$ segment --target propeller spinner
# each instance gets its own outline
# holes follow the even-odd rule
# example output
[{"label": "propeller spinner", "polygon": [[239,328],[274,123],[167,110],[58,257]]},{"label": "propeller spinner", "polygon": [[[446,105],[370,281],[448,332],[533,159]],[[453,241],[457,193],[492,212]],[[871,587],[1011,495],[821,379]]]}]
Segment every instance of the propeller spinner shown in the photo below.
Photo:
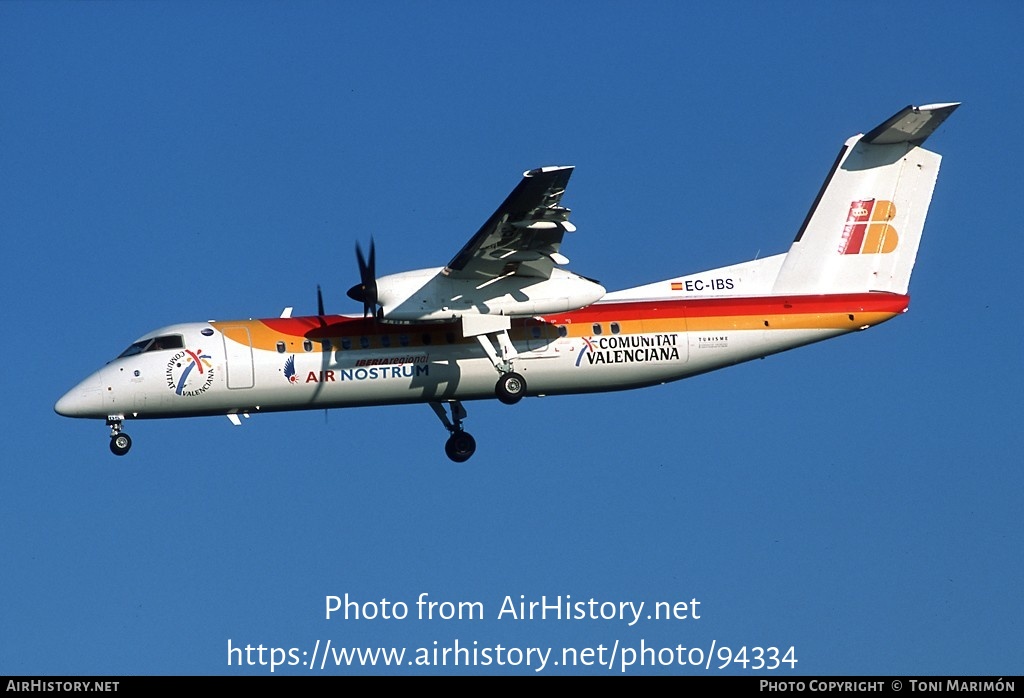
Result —
[{"label": "propeller spinner", "polygon": [[356,245],[356,253],[360,276],[360,283],[349,289],[347,294],[351,299],[362,302],[364,307],[364,317],[375,314],[378,298],[375,268],[375,251],[374,242],[371,237],[368,259],[365,258],[357,241]]}]

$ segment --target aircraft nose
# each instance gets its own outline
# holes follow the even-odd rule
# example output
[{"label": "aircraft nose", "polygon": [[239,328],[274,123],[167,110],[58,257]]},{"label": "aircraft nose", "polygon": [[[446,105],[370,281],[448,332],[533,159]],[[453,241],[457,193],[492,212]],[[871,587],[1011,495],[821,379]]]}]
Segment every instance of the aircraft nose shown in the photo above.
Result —
[{"label": "aircraft nose", "polygon": [[56,403],[54,407],[55,412],[66,417],[93,417],[102,416],[102,391],[99,377],[94,375],[80,383],[63,395]]}]

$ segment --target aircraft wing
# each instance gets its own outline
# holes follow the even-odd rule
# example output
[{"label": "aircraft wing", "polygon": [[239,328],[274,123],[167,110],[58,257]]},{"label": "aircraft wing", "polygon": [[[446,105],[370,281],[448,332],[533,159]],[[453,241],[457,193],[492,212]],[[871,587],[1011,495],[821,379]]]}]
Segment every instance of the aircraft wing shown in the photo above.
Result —
[{"label": "aircraft wing", "polygon": [[454,278],[474,279],[484,283],[490,280],[513,275],[542,278],[549,278],[555,264],[565,264],[569,261],[558,252],[564,233],[574,231],[575,227],[568,221],[569,209],[560,206],[560,201],[573,170],[572,166],[536,168],[525,172],[521,181],[472,238],[448,264],[443,273]]}]

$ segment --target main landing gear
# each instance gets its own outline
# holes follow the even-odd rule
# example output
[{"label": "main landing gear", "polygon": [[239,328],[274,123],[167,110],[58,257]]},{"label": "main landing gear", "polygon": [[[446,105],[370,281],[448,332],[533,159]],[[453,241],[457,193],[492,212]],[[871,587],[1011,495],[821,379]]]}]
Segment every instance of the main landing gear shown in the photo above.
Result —
[{"label": "main landing gear", "polygon": [[122,431],[122,419],[119,417],[108,417],[106,421],[107,425],[111,427],[110,442],[110,449],[113,454],[120,456],[126,455],[131,448],[132,442],[130,436]]},{"label": "main landing gear", "polygon": [[[513,361],[519,355],[508,334],[511,324],[510,318],[503,315],[467,315],[462,317],[462,331],[464,337],[475,337],[479,344],[499,375],[495,388],[495,395],[502,403],[510,405],[518,403],[527,393],[527,384],[524,377],[513,370]],[[449,437],[445,444],[445,452],[452,461],[459,463],[466,462],[476,451],[475,439],[463,429],[462,420],[468,416],[460,401],[451,399],[448,403],[451,413],[451,418],[446,413],[443,405],[440,401],[429,402],[431,407],[449,433]]]},{"label": "main landing gear", "polygon": [[510,371],[501,375],[495,387],[495,391],[499,400],[505,404],[511,405],[520,401],[526,392],[526,381],[520,374]]},{"label": "main landing gear", "polygon": [[526,395],[527,385],[523,376],[513,371],[513,361],[519,355],[508,335],[510,320],[505,316],[465,316],[463,320],[463,336],[475,336],[478,342],[499,375],[495,388],[495,394],[502,403],[511,405],[517,403]]},{"label": "main landing gear", "polygon": [[446,455],[453,461],[459,463],[465,462],[475,453],[476,447],[475,439],[463,429],[462,420],[466,418],[467,414],[460,401],[455,400],[448,403],[451,413],[451,420],[446,413],[443,404],[439,402],[430,402],[429,404],[450,434],[445,444]]}]

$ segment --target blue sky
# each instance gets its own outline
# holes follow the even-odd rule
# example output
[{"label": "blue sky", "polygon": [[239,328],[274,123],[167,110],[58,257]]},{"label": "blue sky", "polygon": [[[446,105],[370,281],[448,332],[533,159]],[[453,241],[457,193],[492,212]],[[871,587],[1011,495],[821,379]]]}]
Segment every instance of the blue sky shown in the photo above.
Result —
[{"label": "blue sky", "polygon": [[[1022,667],[1021,400],[1020,205],[1021,9],[1017,3],[536,3],[5,3],[0,6],[0,224],[7,250],[2,278],[4,326],[13,331],[4,383],[0,525],[0,674],[269,674],[269,666],[228,666],[228,644],[287,648],[340,647],[552,647],[794,647],[795,665],[767,670],[632,666],[625,673],[800,675],[1020,675]],[[560,164],[577,166],[564,200],[579,230],[563,248],[574,269],[614,290],[785,251],[842,143],[910,103],[964,102],[928,143],[944,158],[913,281],[910,313],[873,330],[670,385],[633,392],[466,405],[479,451],[469,463],[455,466],[442,453],[445,433],[427,406],[262,415],[237,428],[221,417],[131,424],[132,454],[114,458],[102,423],[61,418],[51,408],[63,392],[150,329],[181,321],[315,312],[315,285],[322,284],[329,312],[361,311],[343,292],[357,280],[353,243],[375,237],[380,273],[445,264],[531,167]],[[505,597],[608,602],[700,601],[700,617],[681,620],[515,620],[497,617]],[[325,618],[326,596],[407,603],[411,614],[403,620]],[[479,667],[336,668],[311,673],[534,674],[524,663]],[[419,620],[414,602],[424,593],[433,601],[480,602],[481,620]],[[542,675],[623,672],[547,664]],[[273,673],[311,674],[302,664]]]}]

